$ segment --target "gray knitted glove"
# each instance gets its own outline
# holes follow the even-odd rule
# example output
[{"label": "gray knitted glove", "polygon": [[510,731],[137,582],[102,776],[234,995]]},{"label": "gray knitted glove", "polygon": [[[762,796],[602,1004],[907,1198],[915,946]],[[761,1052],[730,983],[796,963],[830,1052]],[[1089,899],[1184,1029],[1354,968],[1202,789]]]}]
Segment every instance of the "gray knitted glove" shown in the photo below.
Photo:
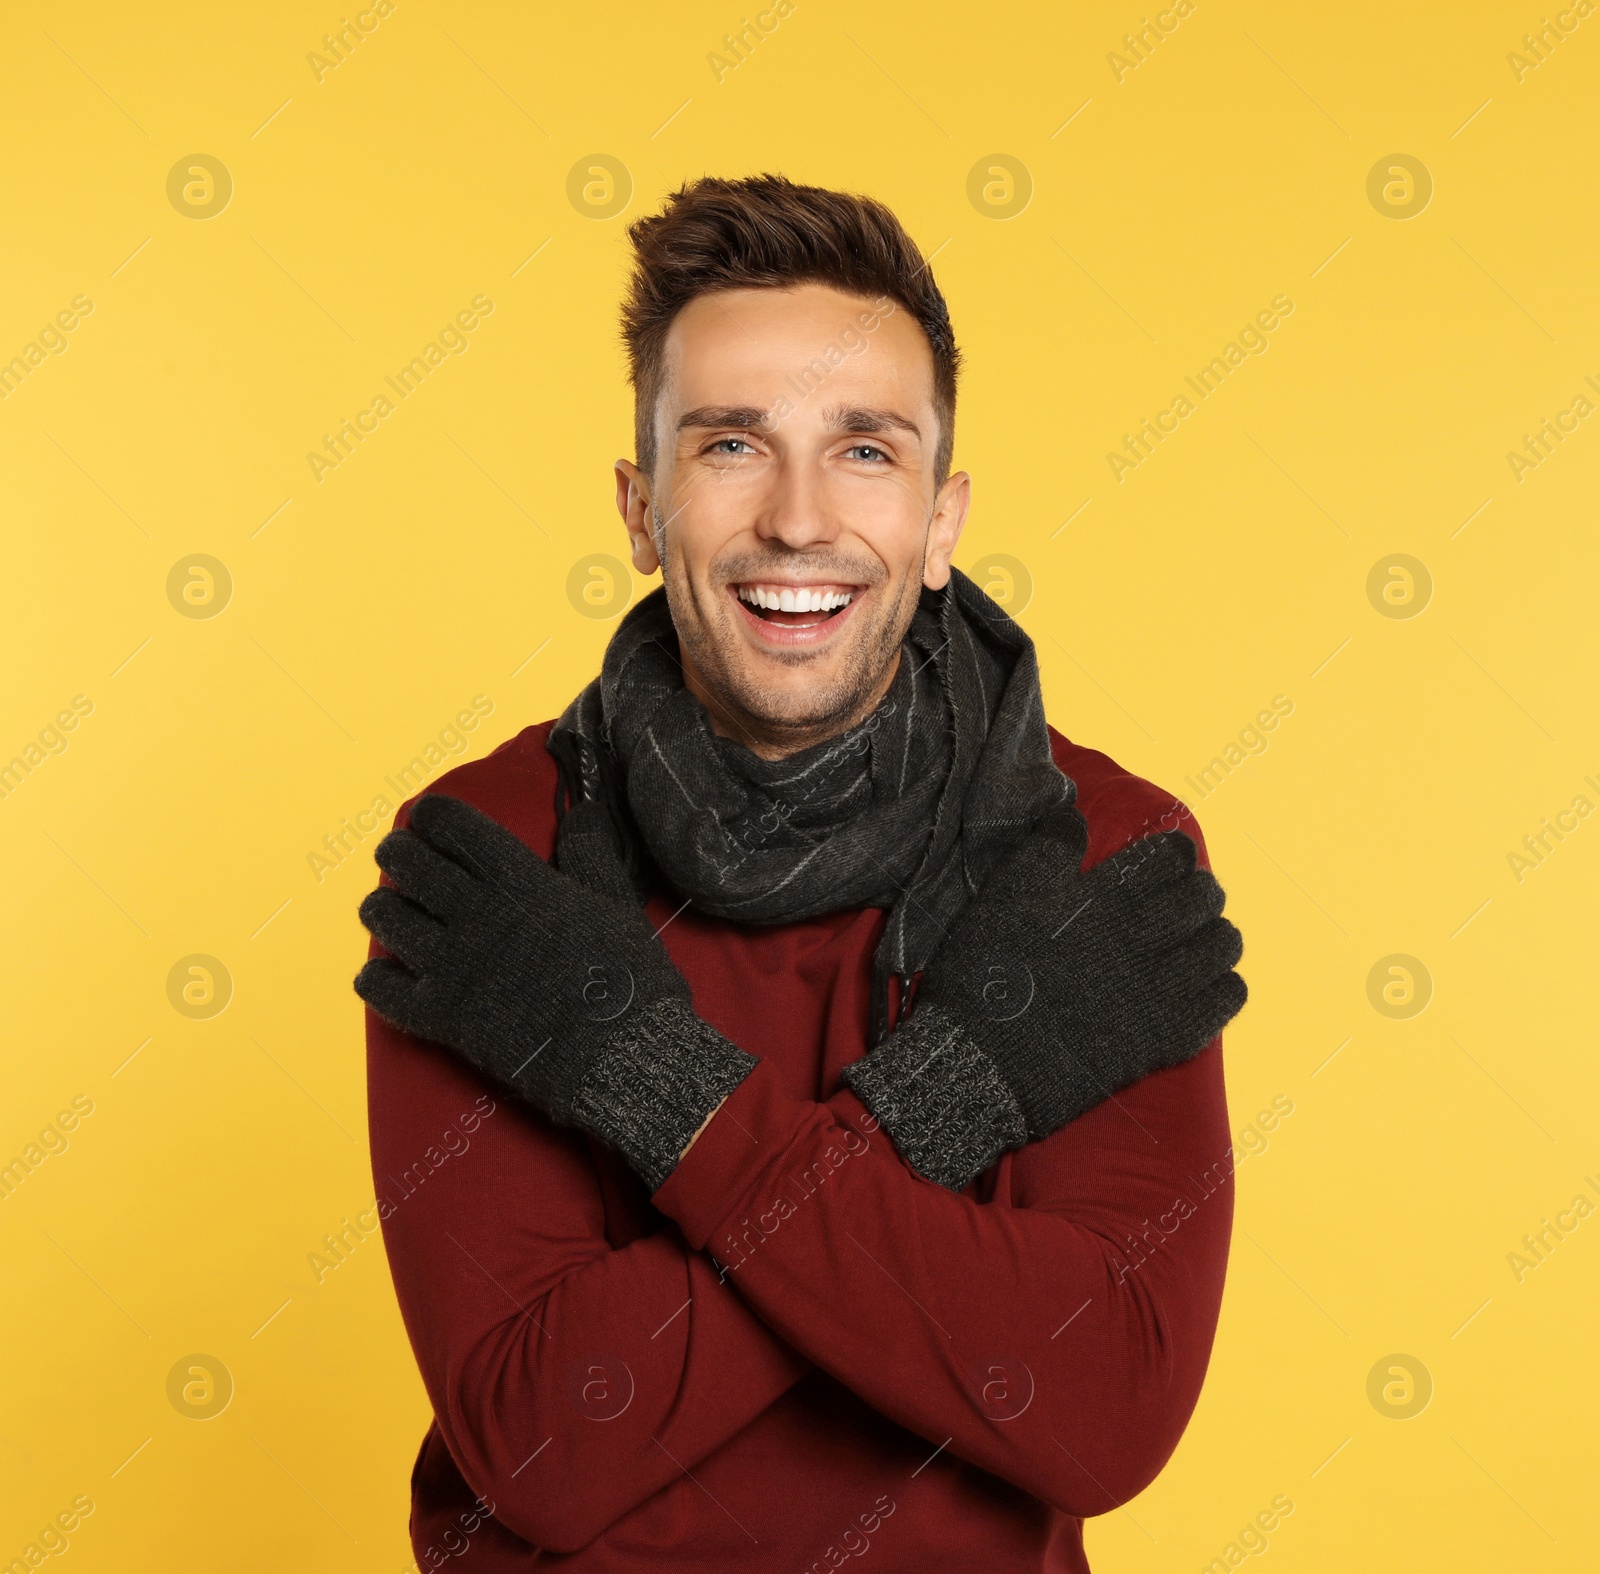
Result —
[{"label": "gray knitted glove", "polygon": [[1194,1056],[1244,1005],[1247,986],[1232,968],[1243,952],[1239,932],[1221,915],[1225,893],[1210,872],[1197,867],[1193,840],[1177,831],[1146,837],[1082,874],[1088,827],[1071,803],[1049,810],[962,912],[922,974],[909,1019],[872,1054],[844,1068],[844,1080],[882,1123],[904,1158],[927,1177],[958,1191],[1007,1149],[1047,1136],[1131,1082]]},{"label": "gray knitted glove", "polygon": [[484,1074],[536,1104],[557,1124],[586,1128],[619,1149],[653,1192],[661,1185],[704,1120],[758,1062],[695,1016],[688,987],[657,940],[642,907],[597,895],[551,866],[495,820],[456,798],[429,793],[413,805],[409,829],[392,830],[377,846],[375,860],[395,885],[376,888],[361,903],[361,920],[393,958],[370,959],[355,979],[355,990],[378,1014],[411,1034],[449,1046]]}]

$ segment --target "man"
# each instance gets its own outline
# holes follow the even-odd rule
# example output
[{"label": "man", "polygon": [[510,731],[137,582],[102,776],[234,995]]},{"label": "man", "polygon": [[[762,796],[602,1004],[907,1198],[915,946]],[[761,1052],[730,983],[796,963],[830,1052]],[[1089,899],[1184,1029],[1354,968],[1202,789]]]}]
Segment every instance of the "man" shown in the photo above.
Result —
[{"label": "man", "polygon": [[1080,1523],[1141,1491],[1172,1452],[1198,1396],[1220,1303],[1233,1197],[1218,1032],[1244,1002],[1239,940],[1183,805],[1046,726],[1030,639],[951,562],[968,506],[969,477],[950,473],[958,357],[944,302],[918,249],[881,204],[767,177],[691,184],[631,230],[637,265],[624,320],[636,399],[636,460],[615,467],[635,567],[665,581],[622,619],[594,682],[557,722],[530,728],[404,808],[376,855],[386,879],[361,908],[376,941],[356,987],[368,1004],[371,1144],[394,1283],[436,1416],[413,1472],[413,1544],[424,1568],[459,1552],[475,1570],[827,1569],[870,1550],[880,1570],[1084,1570]]}]

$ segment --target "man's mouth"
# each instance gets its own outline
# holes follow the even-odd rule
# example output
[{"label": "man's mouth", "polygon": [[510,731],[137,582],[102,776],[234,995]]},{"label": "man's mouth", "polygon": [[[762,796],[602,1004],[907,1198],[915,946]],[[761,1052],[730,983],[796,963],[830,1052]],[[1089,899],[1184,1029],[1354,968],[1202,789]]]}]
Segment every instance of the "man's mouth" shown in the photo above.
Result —
[{"label": "man's mouth", "polygon": [[804,630],[818,629],[838,618],[854,603],[865,587],[834,582],[799,585],[785,582],[756,581],[737,584],[731,587],[742,607],[752,618],[773,629]]}]

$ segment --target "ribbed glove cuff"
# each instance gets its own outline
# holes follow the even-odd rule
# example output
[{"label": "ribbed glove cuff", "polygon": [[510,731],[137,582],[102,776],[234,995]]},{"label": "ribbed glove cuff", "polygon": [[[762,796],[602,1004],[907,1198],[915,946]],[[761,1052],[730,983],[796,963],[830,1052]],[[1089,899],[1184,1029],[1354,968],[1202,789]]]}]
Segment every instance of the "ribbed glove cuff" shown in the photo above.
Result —
[{"label": "ribbed glove cuff", "polygon": [[1019,1105],[991,1058],[933,1003],[926,1003],[876,1051],[843,1069],[843,1080],[880,1122],[903,1157],[924,1176],[956,1192],[995,1161],[1001,1152],[1027,1142],[1028,1126]]},{"label": "ribbed glove cuff", "polygon": [[670,1175],[687,1144],[716,1106],[741,1083],[758,1062],[696,1016],[689,1004],[669,997],[632,1016],[607,1042],[601,1055],[585,1075],[573,1102],[573,1114],[580,1124],[619,1150],[654,1193]]}]

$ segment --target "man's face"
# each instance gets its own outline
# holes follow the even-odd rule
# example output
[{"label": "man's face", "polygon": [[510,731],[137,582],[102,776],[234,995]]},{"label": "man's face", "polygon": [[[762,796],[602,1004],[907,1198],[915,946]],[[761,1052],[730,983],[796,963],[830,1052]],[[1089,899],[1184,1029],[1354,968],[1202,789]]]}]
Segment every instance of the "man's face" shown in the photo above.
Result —
[{"label": "man's face", "polygon": [[617,502],[630,531],[634,565],[644,574],[661,565],[688,686],[706,706],[717,731],[772,759],[841,732],[869,714],[889,687],[922,586],[943,587],[970,496],[964,473],[935,485],[936,420],[931,349],[914,317],[889,299],[867,300],[818,284],[788,289],[741,289],[699,297],[679,313],[666,337],[663,388],[656,407],[657,461],[650,478],[626,460],[617,463]]}]

